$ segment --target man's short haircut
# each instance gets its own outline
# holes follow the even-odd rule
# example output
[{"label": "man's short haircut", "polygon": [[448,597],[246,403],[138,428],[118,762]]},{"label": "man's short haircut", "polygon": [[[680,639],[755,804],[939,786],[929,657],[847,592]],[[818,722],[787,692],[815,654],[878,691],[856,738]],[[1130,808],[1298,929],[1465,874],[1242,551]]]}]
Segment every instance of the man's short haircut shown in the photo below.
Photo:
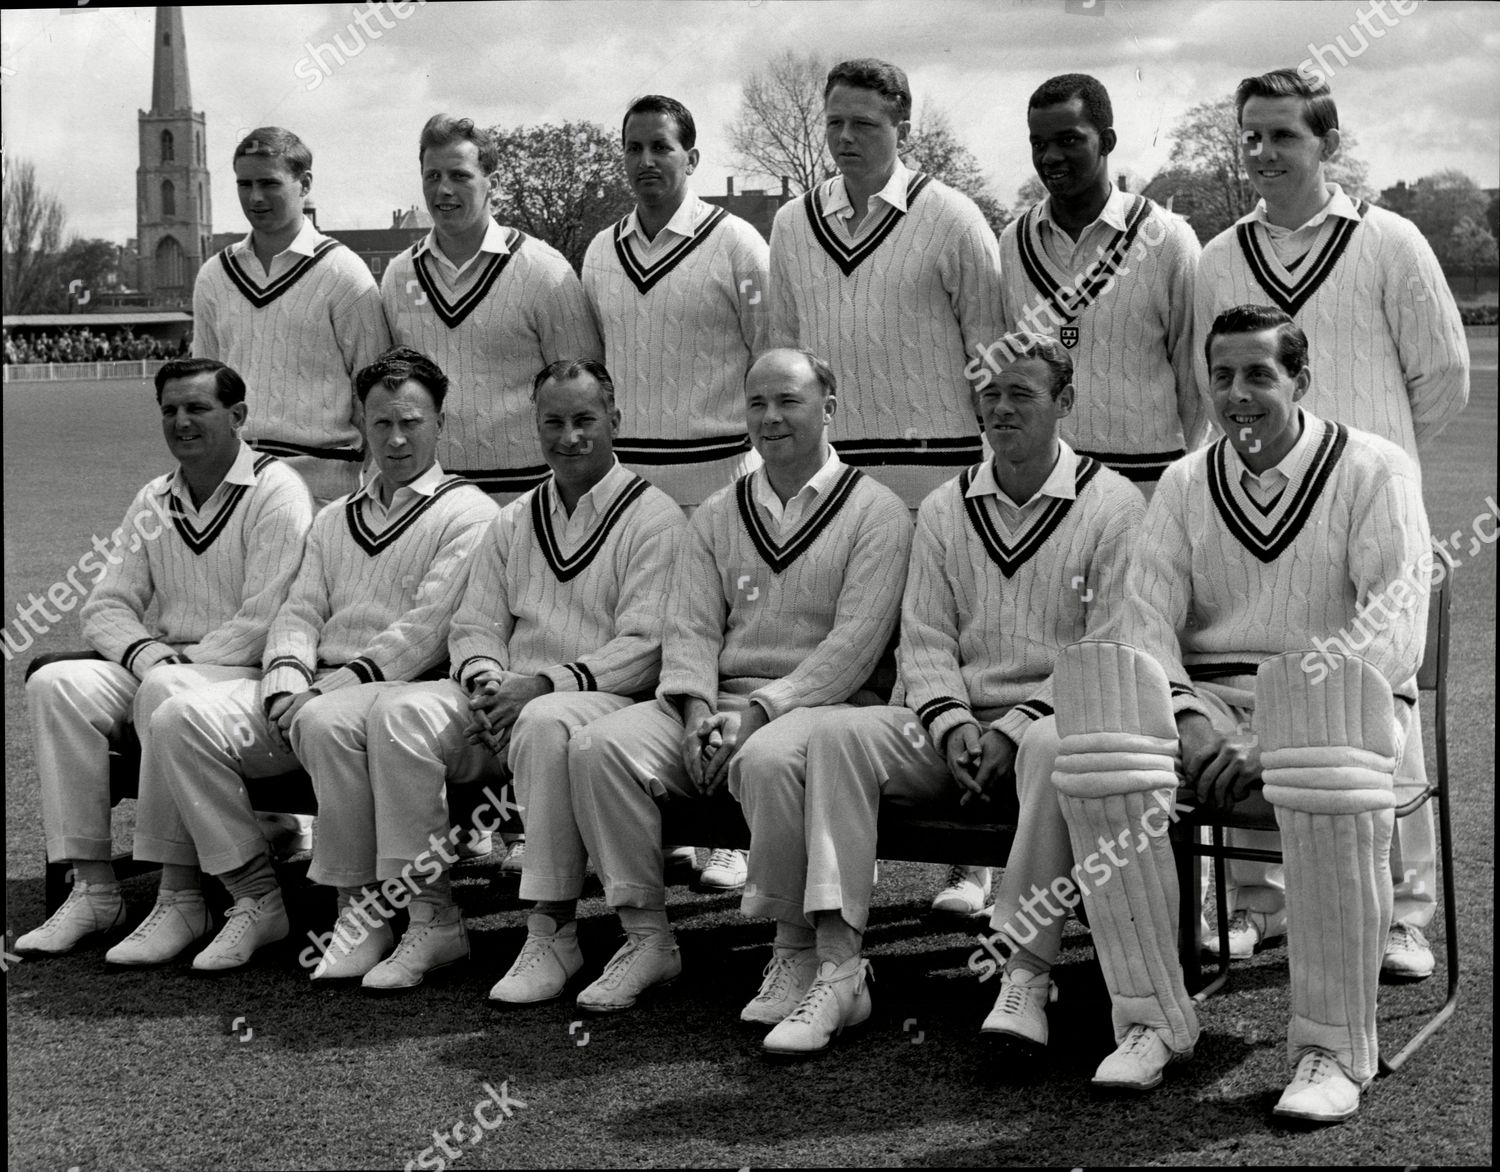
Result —
[{"label": "man's short haircut", "polygon": [[840,62],[828,74],[824,94],[825,102],[836,85],[872,90],[880,94],[885,101],[894,123],[909,121],[912,110],[912,96],[907,76],[901,68],[884,61],[868,57]]},{"label": "man's short haircut", "polygon": [[286,129],[272,126],[253,129],[237,144],[232,157],[232,163],[245,156],[254,156],[281,159],[293,177],[298,180],[311,169],[313,158],[311,151],[297,135]]},{"label": "man's short haircut", "polygon": [[1205,362],[1212,369],[1212,347],[1216,337],[1255,333],[1273,329],[1277,331],[1277,361],[1293,378],[1308,366],[1308,340],[1305,333],[1288,314],[1278,308],[1262,305],[1247,304],[1226,309],[1215,318],[1205,343]]},{"label": "man's short haircut", "polygon": [[[837,379],[834,371],[828,363],[812,351],[788,346],[786,349],[803,357],[808,363],[821,390],[823,397],[835,396],[837,391]],[[761,359],[757,358],[746,372],[746,383],[750,374]]]},{"label": "man's short haircut", "polygon": [[1033,92],[1028,103],[1028,110],[1065,103],[1077,98],[1081,101],[1085,115],[1096,130],[1101,133],[1113,127],[1113,115],[1111,99],[1104,85],[1090,74],[1070,73],[1051,77]]},{"label": "man's short haircut", "polygon": [[1046,364],[1051,374],[1052,384],[1050,388],[1051,398],[1056,399],[1073,380],[1074,364],[1066,348],[1057,340],[1047,335],[1022,331],[1017,331],[1004,336],[996,346],[1005,357],[1004,366],[1021,359],[1036,359]]},{"label": "man's short haircut", "polygon": [[161,404],[166,384],[171,381],[192,378],[205,373],[213,373],[216,396],[221,405],[228,407],[246,400],[246,386],[242,377],[237,371],[220,361],[204,357],[169,360],[155,375],[156,401]]},{"label": "man's short haircut", "polygon": [[615,390],[612,378],[604,364],[591,358],[559,359],[544,367],[534,376],[530,398],[533,404],[537,403],[540,389],[547,381],[566,382],[584,375],[591,376],[601,388],[606,411],[612,414],[616,409]]},{"label": "man's short haircut", "polygon": [[394,391],[409,381],[414,381],[425,388],[431,397],[436,410],[442,411],[449,384],[448,378],[431,358],[409,346],[394,346],[382,353],[374,362],[360,370],[356,376],[356,390],[360,403],[365,403],[371,390],[378,385]]},{"label": "man's short haircut", "polygon": [[419,165],[427,149],[447,146],[460,141],[467,141],[475,144],[478,154],[478,163],[483,174],[487,176],[499,169],[499,149],[494,137],[488,130],[477,126],[471,118],[455,118],[445,113],[438,113],[428,119],[419,136]]},{"label": "man's short haircut", "polygon": [[628,108],[622,120],[622,143],[629,118],[635,114],[658,113],[673,119],[677,127],[677,137],[684,150],[694,150],[696,139],[696,128],[693,115],[680,101],[663,95],[649,94],[636,99]]},{"label": "man's short haircut", "polygon": [[1262,75],[1244,78],[1237,87],[1235,94],[1236,122],[1242,124],[1244,106],[1251,97],[1271,98],[1294,97],[1303,99],[1303,117],[1313,133],[1320,137],[1339,126],[1338,112],[1328,84],[1324,80],[1311,81],[1292,68],[1282,68]]}]

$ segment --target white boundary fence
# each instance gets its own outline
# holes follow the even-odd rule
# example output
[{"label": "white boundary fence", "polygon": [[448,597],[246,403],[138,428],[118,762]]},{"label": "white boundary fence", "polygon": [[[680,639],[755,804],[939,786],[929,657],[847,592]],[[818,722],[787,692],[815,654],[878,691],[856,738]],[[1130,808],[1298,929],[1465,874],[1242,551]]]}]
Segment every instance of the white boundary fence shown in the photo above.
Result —
[{"label": "white boundary fence", "polygon": [[151,378],[164,365],[166,360],[140,359],[140,360],[34,364],[3,364],[3,383],[102,380],[132,378]]}]

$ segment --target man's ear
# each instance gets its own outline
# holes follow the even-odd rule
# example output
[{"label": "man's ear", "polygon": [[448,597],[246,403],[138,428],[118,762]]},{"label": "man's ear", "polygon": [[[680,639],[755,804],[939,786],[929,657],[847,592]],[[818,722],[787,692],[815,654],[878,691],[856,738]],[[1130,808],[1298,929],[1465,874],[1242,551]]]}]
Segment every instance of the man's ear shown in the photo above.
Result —
[{"label": "man's ear", "polygon": [[1336,157],[1341,144],[1341,134],[1337,128],[1331,128],[1322,135],[1322,144],[1319,155],[1320,161],[1327,162]]},{"label": "man's ear", "polygon": [[831,393],[825,396],[823,407],[824,422],[826,423],[832,420],[836,412],[838,404],[836,394]]},{"label": "man's ear", "polygon": [[247,418],[248,412],[247,404],[243,401],[241,401],[232,405],[230,409],[233,420],[233,426],[236,431],[243,426]]}]

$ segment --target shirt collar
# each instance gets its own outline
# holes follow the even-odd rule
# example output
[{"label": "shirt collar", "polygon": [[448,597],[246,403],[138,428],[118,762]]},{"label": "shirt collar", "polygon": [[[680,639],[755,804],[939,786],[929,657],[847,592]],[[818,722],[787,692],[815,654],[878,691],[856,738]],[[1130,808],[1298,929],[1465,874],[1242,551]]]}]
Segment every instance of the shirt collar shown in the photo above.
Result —
[{"label": "shirt collar", "polygon": [[[487,222],[485,234],[478,251],[503,255],[510,253],[506,238],[506,233],[491,216]],[[434,252],[440,259],[447,260],[446,255],[437,247],[435,228],[419,241],[414,251],[414,257],[426,252]]]},{"label": "shirt collar", "polygon": [[[912,174],[898,158],[893,173],[883,188],[872,197],[881,200],[890,206],[904,213],[907,209],[907,192]],[[824,203],[824,216],[838,216],[842,218],[853,214],[853,206],[848,196],[844,179],[841,174],[834,179],[829,197]]]},{"label": "shirt collar", "polygon": [[[1110,195],[1096,220],[1085,228],[1085,232],[1095,224],[1102,222],[1117,231],[1124,231],[1127,225],[1127,193],[1112,185]],[[1043,199],[1038,212],[1038,221],[1048,224],[1061,232],[1051,214],[1051,198],[1050,194]]]},{"label": "shirt collar", "polygon": [[[1329,216],[1335,215],[1358,221],[1360,216],[1356,205],[1338,183],[1327,183],[1324,190],[1329,195],[1324,205],[1307,222],[1290,231],[1299,231],[1320,225]],[[1266,202],[1262,197],[1252,211],[1240,219],[1239,223],[1262,223],[1269,229],[1284,232],[1289,231],[1271,223],[1268,217]]]},{"label": "shirt collar", "polygon": [[[310,219],[304,216],[302,227],[294,238],[282,252],[292,252],[304,256],[313,256],[317,245],[323,238],[313,225]],[[236,253],[253,249],[253,232],[245,235],[236,247]]]},{"label": "shirt collar", "polygon": [[[712,207],[689,190],[684,200],[661,230],[685,237],[691,236],[703,217],[712,211]],[[637,235],[643,243],[651,244],[640,225],[637,208],[632,208],[625,218],[624,236]],[[660,240],[660,231],[655,239]]]},{"label": "shirt collar", "polygon": [[1030,500],[1026,502],[1014,502],[1000,485],[994,471],[994,458],[984,461],[964,496],[973,498],[988,495],[998,496],[1019,508],[1044,495],[1066,500],[1075,500],[1077,495],[1076,484],[1079,460],[1075,451],[1063,440],[1059,439],[1059,455],[1046,479]]},{"label": "shirt collar", "polygon": [[[574,517],[578,512],[578,508],[586,501],[590,503],[597,514],[603,510],[621,488],[634,478],[615,457],[611,467],[597,483],[581,496],[573,512]],[[561,493],[558,489],[555,474],[548,479],[552,485],[551,500],[552,517],[566,520],[569,515],[563,505]]]},{"label": "shirt collar", "polygon": [[[791,499],[792,501],[808,493],[813,500],[821,496],[836,482],[844,467],[835,449],[829,444],[829,458]],[[752,475],[752,494],[757,503],[775,512],[785,508],[771,485],[763,463]]]},{"label": "shirt collar", "polygon": [[1276,465],[1262,473],[1257,474],[1246,465],[1237,450],[1230,443],[1229,448],[1240,465],[1242,481],[1246,476],[1256,479],[1265,486],[1272,486],[1284,479],[1288,481],[1295,479],[1306,465],[1312,451],[1315,431],[1320,433],[1319,420],[1298,406],[1298,416],[1302,426],[1301,434],[1293,447]]},{"label": "shirt collar", "polygon": [[[392,504],[394,504],[396,494],[403,490],[408,490],[422,496],[432,496],[446,476],[439,461],[435,460],[432,466],[413,482],[396,489],[392,496]],[[368,497],[380,504],[378,488],[381,480],[381,474],[372,462],[370,472],[351,499],[356,501],[362,497]]]},{"label": "shirt collar", "polygon": [[[221,483],[251,486],[256,484],[258,475],[254,466],[257,454],[241,439],[238,453]],[[173,474],[167,478],[160,491],[162,496],[172,492],[187,502],[191,499],[189,490],[180,464]],[[216,485],[215,492],[219,490]]]}]

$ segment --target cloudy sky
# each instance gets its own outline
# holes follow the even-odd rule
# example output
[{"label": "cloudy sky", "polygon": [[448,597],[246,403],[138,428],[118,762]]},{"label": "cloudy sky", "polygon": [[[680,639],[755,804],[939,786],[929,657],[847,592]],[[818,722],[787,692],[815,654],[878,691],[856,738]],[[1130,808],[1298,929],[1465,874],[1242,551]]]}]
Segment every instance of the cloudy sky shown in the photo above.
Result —
[{"label": "cloudy sky", "polygon": [[[1345,126],[1354,130],[1376,188],[1454,166],[1489,188],[1500,181],[1500,4],[1402,4],[1404,17],[1390,1],[1302,3],[1285,0],[862,0],[626,0],[433,4],[413,5],[374,41],[358,31],[351,4],[190,7],[184,15],[194,107],[206,112],[215,230],[242,229],[229,161],[236,134],[265,123],[294,128],[315,151],[315,193],[324,227],[388,227],[392,209],[421,202],[414,144],[425,117],[441,109],[500,126],[585,118],[613,127],[631,97],[661,91],[685,101],[696,114],[703,160],[696,179],[701,194],[719,193],[736,169],[724,136],[738,109],[741,79],[783,49],[890,59],[908,70],[917,100],[942,108],[1008,203],[1030,171],[1023,114],[1030,91],[1050,74],[1079,70],[1101,77],[1113,95],[1119,139],[1115,165],[1147,178],[1166,162],[1174,122],[1191,105],[1226,94],[1245,75],[1300,62],[1341,35],[1353,58],[1324,57]],[[5,157],[34,160],[44,181],[65,198],[71,231],[121,241],[133,235],[138,110],[150,104],[153,9],[83,7],[5,12],[0,26]],[[340,65],[333,46],[336,33],[356,54]],[[1356,24],[1362,12],[1378,38]]]}]

